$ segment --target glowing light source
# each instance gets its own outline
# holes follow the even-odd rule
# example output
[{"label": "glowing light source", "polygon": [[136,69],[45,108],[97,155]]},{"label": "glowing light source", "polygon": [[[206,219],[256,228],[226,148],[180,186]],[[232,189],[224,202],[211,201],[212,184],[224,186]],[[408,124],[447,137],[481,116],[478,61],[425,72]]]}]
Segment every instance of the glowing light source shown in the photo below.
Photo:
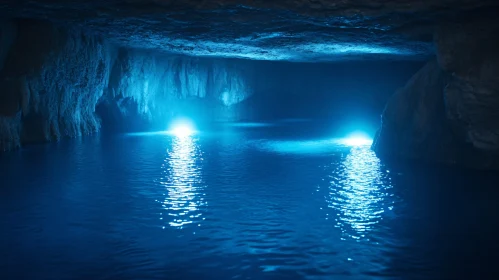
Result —
[{"label": "glowing light source", "polygon": [[171,124],[169,132],[172,134],[178,137],[186,137],[190,136],[196,132],[193,125],[190,121],[184,120],[180,120],[173,123]]},{"label": "glowing light source", "polygon": [[193,134],[193,130],[190,127],[186,126],[177,126],[179,127],[175,127],[172,131],[172,133],[179,137],[184,137],[189,136]]},{"label": "glowing light source", "polygon": [[345,139],[345,144],[349,145],[350,146],[362,146],[371,145],[372,143],[372,139],[365,138],[361,137],[351,137],[353,138],[349,138]]},{"label": "glowing light source", "polygon": [[372,144],[373,140],[368,136],[364,134],[360,133],[354,133],[356,134],[352,134],[345,138],[341,140],[341,142],[343,145],[350,146],[368,146]]}]

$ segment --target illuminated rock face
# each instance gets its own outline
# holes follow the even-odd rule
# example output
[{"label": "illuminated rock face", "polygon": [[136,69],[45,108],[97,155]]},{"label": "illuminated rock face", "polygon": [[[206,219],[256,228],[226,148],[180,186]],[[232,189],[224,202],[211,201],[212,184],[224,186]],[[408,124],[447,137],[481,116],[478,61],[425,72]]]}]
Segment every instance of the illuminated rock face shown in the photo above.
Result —
[{"label": "illuminated rock face", "polygon": [[[224,109],[243,101],[252,94],[252,90],[246,81],[250,74],[234,63],[226,60],[203,59],[195,58],[158,56],[144,51],[121,50],[112,67],[109,84],[108,93],[101,99],[102,111],[114,111],[115,116],[113,122],[122,122],[126,130],[132,128],[126,123],[141,121],[157,124],[159,129],[163,129],[168,120],[180,114],[186,115],[200,119],[212,120]],[[112,123],[108,126],[116,126],[116,123]]]},{"label": "illuminated rock face", "polygon": [[243,100],[251,94],[251,90],[246,84],[239,69],[227,61],[155,56],[145,52],[118,49],[96,36],[90,36],[79,30],[58,28],[48,23],[33,21],[20,21],[1,24],[0,86],[0,150],[8,150],[16,148],[24,143],[50,141],[66,136],[76,136],[97,131],[101,126],[101,120],[96,113],[96,106],[102,103],[106,109],[115,108],[117,120],[129,115],[147,120],[161,119],[165,120],[179,109],[183,100],[196,99],[204,100],[198,108],[211,107],[221,108],[230,106]]},{"label": "illuminated rock face", "polygon": [[439,28],[436,34],[437,61],[430,62],[409,81],[406,86],[394,95],[387,105],[382,117],[382,126],[378,132],[373,148],[381,155],[419,159],[459,164],[479,168],[499,168],[499,51],[499,42],[491,39],[499,32],[499,25],[488,22],[478,22],[471,24],[445,25]]},{"label": "illuminated rock face", "polygon": [[226,58],[302,62],[368,60],[406,60],[431,61],[406,84],[389,102],[383,115],[383,124],[373,147],[380,154],[468,164],[481,167],[499,166],[495,161],[499,145],[498,115],[499,45],[495,37],[499,30],[496,25],[499,3],[495,0],[426,0],[422,1],[400,0],[289,1],[285,0],[265,1],[236,0],[202,1],[183,0],[73,1],[31,1],[7,0],[0,3],[0,150],[14,149],[23,143],[53,140],[65,136],[74,136],[98,131],[108,121],[111,126],[121,122],[125,126],[132,122],[164,122],[179,114],[194,114],[211,120],[235,118],[247,108],[242,105],[254,91],[251,80],[254,73],[266,75],[249,62],[234,62]]}]

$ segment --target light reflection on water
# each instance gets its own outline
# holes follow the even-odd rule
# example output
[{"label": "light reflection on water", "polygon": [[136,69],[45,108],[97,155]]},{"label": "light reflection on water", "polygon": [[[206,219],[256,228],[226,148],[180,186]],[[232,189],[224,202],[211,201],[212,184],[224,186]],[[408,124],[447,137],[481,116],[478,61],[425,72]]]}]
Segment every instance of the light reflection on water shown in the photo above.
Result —
[{"label": "light reflection on water", "polygon": [[352,147],[349,154],[345,157],[344,161],[339,164],[330,176],[330,186],[329,195],[327,198],[328,206],[338,211],[336,219],[336,226],[347,236],[356,239],[369,239],[367,233],[375,229],[375,225],[379,223],[383,218],[385,211],[392,211],[394,202],[390,189],[392,189],[391,181],[388,173],[383,171],[379,160],[369,146],[360,146],[358,147]]},{"label": "light reflection on water", "polygon": [[182,137],[174,137],[172,141],[172,149],[167,152],[168,156],[163,165],[165,175],[163,179],[160,183],[165,186],[167,191],[163,204],[165,210],[168,217],[162,217],[162,219],[167,219],[170,226],[182,228],[186,225],[194,223],[199,223],[202,219],[202,207],[206,205],[204,189],[205,187],[201,175],[201,166],[199,161],[202,160],[202,153],[200,150],[195,138],[188,136]]},{"label": "light reflection on water", "polygon": [[[497,176],[469,173],[437,169],[419,170],[414,167],[393,166],[390,173],[367,147],[347,147],[330,140],[301,140],[307,137],[275,137],[273,129],[253,134],[256,129],[240,130],[216,134],[216,138],[205,132],[192,137],[175,138],[168,134],[154,134],[94,141],[90,138],[70,140],[0,156],[0,171],[4,171],[0,199],[1,252],[0,279],[206,279],[259,279],[474,279],[477,271],[496,275],[498,216]],[[297,133],[307,134],[306,127],[297,127]]]},{"label": "light reflection on water", "polygon": [[[325,139],[303,140],[289,140],[285,141],[281,140],[275,140],[271,141],[267,140],[258,140],[250,142],[253,145],[262,150],[287,154],[300,154],[305,155],[322,154],[320,155],[328,154],[343,153],[344,148],[355,147],[359,148],[360,147],[369,149],[372,142],[369,138],[353,137],[351,138],[339,138]],[[372,156],[375,157],[374,153]]]},{"label": "light reflection on water", "polygon": [[319,140],[304,140],[284,141],[278,140],[270,141],[266,140],[254,141],[250,143],[254,145],[259,149],[267,151],[288,154],[303,154],[303,155],[332,153],[337,152],[339,147],[336,143],[336,140],[326,139]]}]

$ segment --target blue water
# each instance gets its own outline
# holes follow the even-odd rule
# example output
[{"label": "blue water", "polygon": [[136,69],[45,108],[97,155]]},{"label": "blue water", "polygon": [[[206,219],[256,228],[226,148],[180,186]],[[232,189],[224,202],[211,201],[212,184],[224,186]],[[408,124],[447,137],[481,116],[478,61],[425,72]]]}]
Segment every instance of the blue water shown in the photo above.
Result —
[{"label": "blue water", "polygon": [[177,137],[163,133],[149,133],[113,136],[97,135],[42,145],[29,146],[19,151],[1,155],[0,222],[0,279],[481,279],[498,275],[499,235],[499,176],[483,172],[382,161],[366,146],[345,146],[328,134],[328,129],[314,129],[309,123],[225,125],[187,137]]}]

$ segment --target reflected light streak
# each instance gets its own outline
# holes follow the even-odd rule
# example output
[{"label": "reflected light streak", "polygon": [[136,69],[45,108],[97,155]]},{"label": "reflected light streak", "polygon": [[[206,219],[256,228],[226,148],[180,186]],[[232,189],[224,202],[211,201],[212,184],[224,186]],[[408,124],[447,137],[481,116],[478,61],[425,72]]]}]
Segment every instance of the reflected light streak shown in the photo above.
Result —
[{"label": "reflected light streak", "polygon": [[390,179],[387,172],[383,172],[379,160],[369,146],[357,146],[351,148],[350,152],[339,167],[334,172],[331,178],[330,190],[328,200],[329,207],[333,208],[338,212],[335,226],[341,229],[343,233],[352,238],[357,239],[361,239],[366,237],[366,233],[375,229],[375,225],[383,219],[383,215],[385,211],[391,211],[393,208],[393,199],[389,198],[394,194],[390,194],[392,187]]},{"label": "reflected light streak", "polygon": [[168,153],[168,157],[165,161],[164,167],[166,175],[162,184],[166,187],[167,191],[166,197],[163,203],[163,206],[171,220],[169,222],[169,226],[182,228],[186,225],[194,223],[198,223],[202,220],[201,216],[202,214],[201,207],[206,206],[204,198],[204,187],[201,175],[201,171],[200,160],[202,160],[202,155],[194,138],[184,135],[181,137],[173,137],[172,149]]}]

